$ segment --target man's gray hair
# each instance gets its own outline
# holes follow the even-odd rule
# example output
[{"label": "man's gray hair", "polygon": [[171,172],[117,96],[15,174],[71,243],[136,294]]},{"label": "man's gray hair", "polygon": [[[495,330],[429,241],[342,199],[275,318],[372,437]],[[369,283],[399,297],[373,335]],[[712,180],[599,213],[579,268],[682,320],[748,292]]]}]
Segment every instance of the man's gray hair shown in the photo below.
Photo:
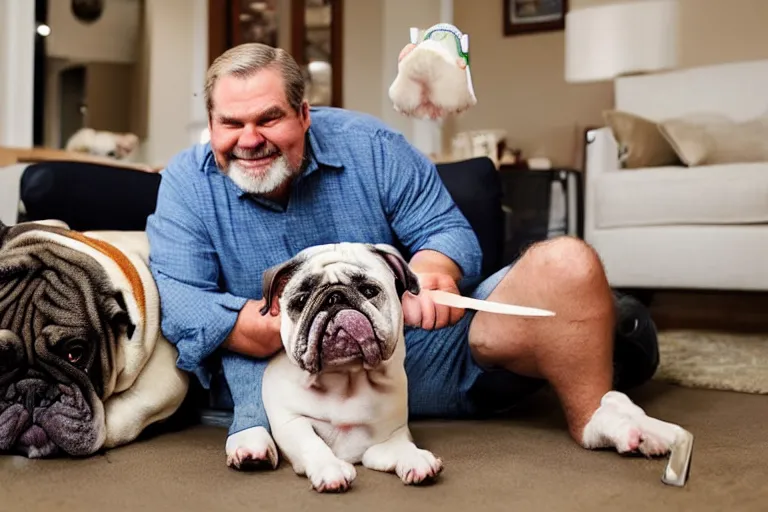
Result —
[{"label": "man's gray hair", "polygon": [[289,104],[296,112],[300,111],[305,92],[305,82],[300,68],[294,58],[285,50],[258,43],[246,43],[231,48],[216,58],[207,71],[204,93],[206,106],[209,117],[213,109],[212,93],[218,79],[223,76],[235,76],[239,78],[246,78],[266,68],[275,67],[281,72],[285,86],[286,97]]}]

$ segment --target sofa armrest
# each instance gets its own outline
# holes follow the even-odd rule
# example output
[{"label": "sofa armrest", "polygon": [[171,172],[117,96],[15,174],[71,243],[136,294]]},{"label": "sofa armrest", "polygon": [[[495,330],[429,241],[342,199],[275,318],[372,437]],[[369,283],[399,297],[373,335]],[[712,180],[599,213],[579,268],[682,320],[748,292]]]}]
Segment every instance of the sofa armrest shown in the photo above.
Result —
[{"label": "sofa armrest", "polygon": [[598,129],[590,130],[587,135],[584,193],[584,237],[587,242],[591,242],[592,234],[596,225],[596,195],[597,183],[606,172],[615,171],[620,168],[618,144],[609,127],[603,127]]},{"label": "sofa armrest", "polygon": [[598,129],[590,130],[587,136],[586,161],[586,177],[597,177],[604,172],[619,169],[620,165],[619,158],[619,148],[610,128],[604,127]]}]

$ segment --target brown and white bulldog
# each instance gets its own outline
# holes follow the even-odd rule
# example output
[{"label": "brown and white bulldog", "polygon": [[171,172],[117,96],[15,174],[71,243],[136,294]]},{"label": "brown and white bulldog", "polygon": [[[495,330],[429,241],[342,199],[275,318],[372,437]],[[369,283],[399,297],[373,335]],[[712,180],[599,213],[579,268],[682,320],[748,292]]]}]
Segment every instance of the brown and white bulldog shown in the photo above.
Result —
[{"label": "brown and white bulldog", "polygon": [[23,454],[31,459],[59,455],[83,456],[131,442],[149,425],[167,418],[179,408],[188,390],[188,376],[176,367],[176,349],[161,334],[158,292],[148,266],[148,243],[143,232],[78,232],[70,230],[61,222],[20,223],[11,227],[0,224],[0,452]]}]

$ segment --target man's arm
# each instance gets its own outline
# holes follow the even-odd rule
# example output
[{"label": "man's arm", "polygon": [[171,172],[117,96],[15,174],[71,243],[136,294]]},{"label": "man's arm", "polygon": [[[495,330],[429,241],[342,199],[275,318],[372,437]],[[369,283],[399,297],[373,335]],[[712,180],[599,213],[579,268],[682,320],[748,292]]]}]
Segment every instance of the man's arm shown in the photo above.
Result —
[{"label": "man's arm", "polygon": [[159,290],[162,313],[162,329],[164,336],[176,346],[179,353],[177,364],[182,370],[193,371],[218,347],[222,345],[234,351],[256,356],[270,355],[280,347],[279,332],[279,317],[262,316],[258,311],[263,302],[236,296],[220,290],[218,259],[205,227],[198,214],[201,204],[196,206],[194,184],[184,179],[184,173],[174,167],[197,165],[190,153],[185,153],[175,159],[163,173],[155,213],[148,218],[146,229],[150,244],[150,267]]},{"label": "man's arm", "polygon": [[[426,270],[445,272],[459,279],[473,281],[479,278],[481,272],[482,254],[478,240],[469,223],[456,205],[442,181],[433,162],[409,143],[404,136],[391,132],[381,131],[379,137],[381,154],[376,156],[379,191],[392,227],[398,238],[413,254],[411,266]],[[422,251],[436,252],[440,255],[428,253],[421,255]]]},{"label": "man's arm", "polygon": [[[409,265],[419,277],[422,288],[443,290],[459,294],[460,282],[475,283],[480,276],[482,260],[482,253],[476,235],[445,187],[434,165],[428,158],[407,142],[403,136],[389,132],[381,132],[381,153],[377,166],[380,193],[392,227],[398,238],[413,255]],[[420,326],[427,329],[438,328],[455,323],[464,314],[462,310],[435,305],[426,293],[415,297],[406,295],[402,301],[406,324]]]}]

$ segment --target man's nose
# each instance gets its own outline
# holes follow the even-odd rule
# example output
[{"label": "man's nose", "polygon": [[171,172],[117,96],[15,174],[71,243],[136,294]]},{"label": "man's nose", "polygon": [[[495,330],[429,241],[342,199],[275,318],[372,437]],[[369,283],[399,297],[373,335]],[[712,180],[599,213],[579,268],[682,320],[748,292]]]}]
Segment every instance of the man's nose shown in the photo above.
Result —
[{"label": "man's nose", "polygon": [[265,139],[260,132],[257,127],[251,124],[247,124],[242,131],[240,137],[238,141],[238,145],[242,147],[252,147],[259,146],[265,142]]}]

